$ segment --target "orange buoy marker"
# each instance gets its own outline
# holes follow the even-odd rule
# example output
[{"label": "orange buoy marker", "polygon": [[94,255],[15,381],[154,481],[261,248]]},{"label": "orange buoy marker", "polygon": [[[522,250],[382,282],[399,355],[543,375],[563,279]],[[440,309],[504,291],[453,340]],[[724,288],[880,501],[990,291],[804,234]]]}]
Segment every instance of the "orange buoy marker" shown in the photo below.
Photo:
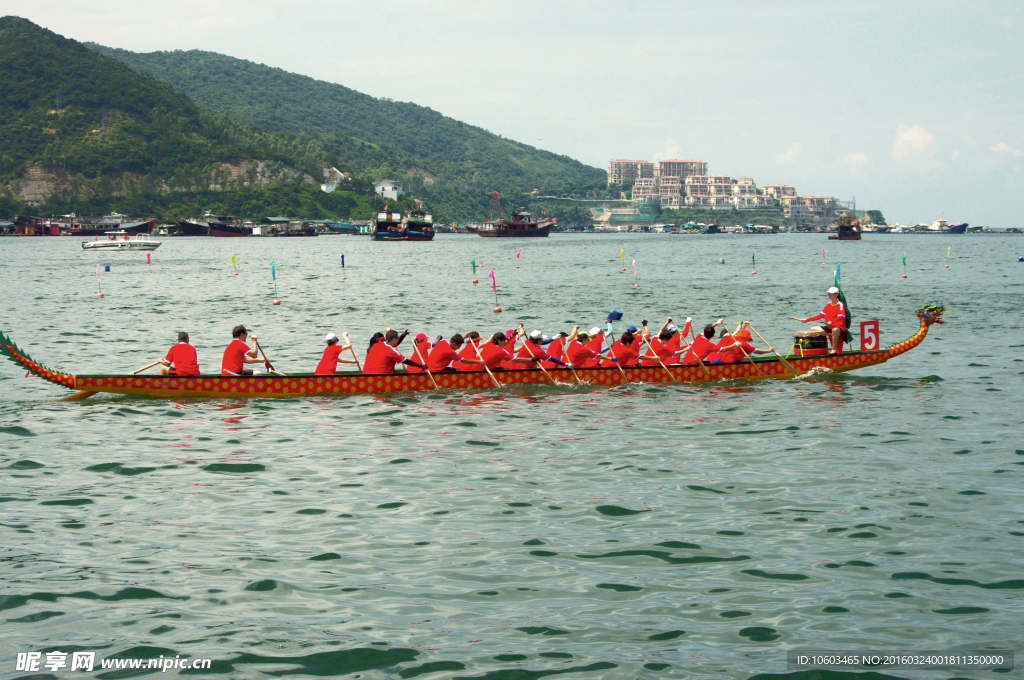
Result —
[{"label": "orange buoy marker", "polygon": [[951,246],[947,246],[947,263],[945,264],[945,268],[949,268],[949,256],[950,254]]},{"label": "orange buoy marker", "polygon": [[502,308],[499,306],[495,306],[492,311],[494,312],[492,313],[500,313],[502,312]]},{"label": "orange buoy marker", "polygon": [[473,284],[479,284],[478,279],[474,278],[472,281]]},{"label": "orange buoy marker", "polygon": [[98,284],[98,293],[97,297],[100,298],[104,297],[102,290],[102,286],[100,270],[100,266],[97,262],[96,268],[96,272]]},{"label": "orange buoy marker", "polygon": [[280,305],[281,303],[279,299],[274,299],[272,302],[273,305]]},{"label": "orange buoy marker", "polygon": [[98,298],[103,298],[104,296],[105,295],[101,292],[100,291],[97,295]]}]

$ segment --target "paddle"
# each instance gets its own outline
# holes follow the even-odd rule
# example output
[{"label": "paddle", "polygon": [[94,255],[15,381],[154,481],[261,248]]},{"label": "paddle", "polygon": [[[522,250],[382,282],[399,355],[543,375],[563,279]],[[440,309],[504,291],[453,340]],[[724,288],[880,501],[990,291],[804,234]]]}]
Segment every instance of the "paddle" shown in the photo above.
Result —
[{"label": "paddle", "polygon": [[[757,366],[753,361],[750,356],[745,350],[742,346],[742,340],[737,340],[735,333],[730,335],[734,340],[737,346],[758,372],[761,375],[765,375]],[[742,322],[740,322],[737,328],[737,334],[742,326]],[[726,330],[728,328],[726,325]]]},{"label": "paddle", "polygon": [[283,377],[288,377],[284,373],[276,371],[271,363],[267,358],[262,348],[259,344],[257,339],[254,336],[254,343],[256,347],[260,353],[269,372],[279,375]]},{"label": "paddle", "polygon": [[490,368],[487,365],[482,356],[480,351],[479,344],[475,344],[473,345],[479,360],[484,362],[484,367],[487,372],[490,376],[496,387],[500,388],[501,385],[496,379]]},{"label": "paddle", "polygon": [[419,357],[420,361],[424,365],[424,369],[430,378],[435,388],[436,389],[440,389],[427,365],[426,361],[422,356],[419,345],[414,342],[416,356]]},{"label": "paddle", "polygon": [[[536,364],[543,372],[552,384],[558,384],[546,369],[543,367],[542,362],[538,361]],[[521,323],[517,327],[517,335],[522,338],[525,338],[525,332]],[[531,355],[534,356],[532,350],[529,350]],[[524,344],[528,342],[528,340],[524,340]]]},{"label": "paddle", "polygon": [[[705,372],[710,379],[711,373],[697,353],[693,349],[692,342],[689,351],[693,353],[699,364]],[[694,341],[696,341],[697,335],[691,325],[690,330],[691,335]],[[685,358],[685,352],[682,357]]]},{"label": "paddle", "polygon": [[750,328],[776,355],[789,370],[793,372],[793,378],[796,378],[798,374],[794,367],[787,361],[785,357],[778,353],[771,344],[766,341],[753,327],[748,325]]},{"label": "paddle", "polygon": [[[642,340],[649,350],[658,361],[662,368],[666,371],[673,382],[679,382],[663,362],[661,358],[653,349],[648,339],[641,335]],[[641,359],[650,359],[652,357],[648,355],[640,356]],[[643,326],[646,326],[646,322],[644,322]]]},{"label": "paddle", "polygon": [[361,374],[362,371],[361,366],[358,360],[358,358],[352,346],[348,336],[347,332],[343,332],[343,337],[350,350],[355,361],[358,369]]},{"label": "paddle", "polygon": [[[98,393],[95,391],[83,390],[58,399],[57,401],[76,401],[86,399]],[[129,373],[129,375],[135,375],[160,364],[159,360]]]},{"label": "paddle", "polygon": [[629,381],[622,367],[618,361],[618,359],[614,352],[614,344],[615,340],[613,331],[611,329],[611,322],[609,322],[609,332],[608,334],[612,341],[609,347],[609,352],[611,353],[612,357],[616,359],[615,364],[620,371],[624,380],[624,384],[628,384]]}]

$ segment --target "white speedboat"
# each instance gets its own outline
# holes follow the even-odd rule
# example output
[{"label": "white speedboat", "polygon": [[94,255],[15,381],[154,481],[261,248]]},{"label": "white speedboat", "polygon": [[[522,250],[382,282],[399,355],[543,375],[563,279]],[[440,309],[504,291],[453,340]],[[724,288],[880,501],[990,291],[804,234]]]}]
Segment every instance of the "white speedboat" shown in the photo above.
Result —
[{"label": "white speedboat", "polygon": [[84,250],[123,251],[135,251],[139,250],[150,251],[157,249],[162,243],[152,238],[146,234],[139,234],[130,237],[128,233],[122,230],[105,232],[106,239],[101,239],[97,236],[94,241],[84,241],[81,246]]}]

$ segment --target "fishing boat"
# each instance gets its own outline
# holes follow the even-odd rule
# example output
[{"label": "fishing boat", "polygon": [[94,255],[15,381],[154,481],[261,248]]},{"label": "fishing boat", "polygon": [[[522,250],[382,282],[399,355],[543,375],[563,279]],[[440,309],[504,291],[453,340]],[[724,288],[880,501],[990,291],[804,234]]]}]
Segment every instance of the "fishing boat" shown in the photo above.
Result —
[{"label": "fishing boat", "polygon": [[80,375],[52,370],[34,360],[9,338],[0,333],[0,352],[22,368],[46,380],[77,392],[62,400],[84,399],[99,392],[165,398],[293,398],[297,396],[312,396],[420,391],[435,389],[487,389],[506,386],[541,385],[546,383],[583,384],[595,387],[611,387],[629,382],[660,383],[672,382],[703,383],[724,380],[754,381],[770,379],[788,379],[816,372],[842,373],[881,364],[916,347],[925,339],[932,324],[943,322],[944,307],[930,306],[917,311],[921,326],[913,336],[889,348],[872,351],[854,351],[831,355],[773,357],[746,362],[684,366],[619,368],[553,369],[546,372],[537,368],[497,371],[492,375],[482,371],[463,372],[367,374],[356,372],[327,376],[309,374],[244,376],[204,375],[193,377],[136,375]]},{"label": "fishing boat", "polygon": [[242,222],[229,217],[219,216],[207,212],[204,216],[209,226],[209,232],[210,236],[219,237],[244,237],[252,235],[252,227],[247,226]]},{"label": "fishing boat", "polygon": [[74,213],[57,217],[53,221],[61,224],[61,231],[71,235],[84,236],[99,236],[107,233],[111,230],[118,230],[132,234],[151,233],[156,225],[156,218],[133,220],[121,214],[115,212],[100,218],[80,218]]},{"label": "fishing boat", "polygon": [[435,232],[432,215],[425,212],[425,204],[421,201],[415,200],[413,204],[413,208],[408,212],[403,223],[403,231],[408,241],[430,241],[434,238]]},{"label": "fishing boat", "polygon": [[376,218],[370,225],[370,233],[374,241],[392,241],[407,240],[404,231],[404,227],[401,212],[391,212],[386,205],[384,211],[377,213]]},{"label": "fishing boat", "polygon": [[210,226],[208,222],[199,220],[180,220],[176,226],[177,235],[186,236],[210,236]]},{"label": "fishing boat", "polygon": [[156,249],[161,245],[160,241],[150,238],[148,234],[136,234],[131,237],[124,230],[105,231],[106,239],[100,240],[98,236],[92,241],[84,241],[81,246],[85,250],[108,251],[151,251]]},{"label": "fishing boat", "polygon": [[[482,237],[516,238],[529,237],[548,237],[551,227],[557,220],[552,218],[540,220],[534,220],[531,213],[522,208],[507,219],[502,219],[501,210],[501,201],[499,192],[495,191],[492,195],[488,210],[488,218],[481,227],[466,226],[468,230]],[[492,209],[497,201],[497,220],[492,220]]]},{"label": "fishing boat", "polygon": [[861,240],[861,229],[858,220],[855,218],[847,215],[843,216],[839,224],[837,233],[828,237],[829,240]]}]

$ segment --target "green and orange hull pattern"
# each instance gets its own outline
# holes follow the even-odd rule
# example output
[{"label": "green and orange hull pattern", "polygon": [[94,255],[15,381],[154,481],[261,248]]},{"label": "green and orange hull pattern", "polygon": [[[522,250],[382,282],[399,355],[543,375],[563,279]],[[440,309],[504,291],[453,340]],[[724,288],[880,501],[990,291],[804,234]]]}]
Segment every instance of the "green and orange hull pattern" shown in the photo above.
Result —
[{"label": "green and orange hull pattern", "polygon": [[486,389],[495,387],[495,380],[501,385],[542,385],[554,381],[575,385],[577,380],[592,386],[615,386],[630,382],[659,383],[674,382],[697,383],[725,380],[752,381],[770,379],[786,379],[823,369],[837,374],[883,363],[914,348],[924,340],[932,323],[942,323],[940,314],[934,315],[920,310],[921,326],[915,335],[886,349],[807,357],[786,356],[789,366],[778,358],[760,359],[750,362],[688,366],[617,368],[562,369],[552,369],[546,374],[538,368],[494,371],[494,379],[485,371],[434,373],[432,377],[425,373],[366,374],[353,372],[333,376],[295,375],[234,376],[204,375],[192,377],[127,375],[74,375],[51,370],[33,360],[8,338],[0,333],[0,352],[39,377],[67,388],[95,393],[109,393],[168,398],[288,398],[306,396],[421,391],[439,389]]}]

